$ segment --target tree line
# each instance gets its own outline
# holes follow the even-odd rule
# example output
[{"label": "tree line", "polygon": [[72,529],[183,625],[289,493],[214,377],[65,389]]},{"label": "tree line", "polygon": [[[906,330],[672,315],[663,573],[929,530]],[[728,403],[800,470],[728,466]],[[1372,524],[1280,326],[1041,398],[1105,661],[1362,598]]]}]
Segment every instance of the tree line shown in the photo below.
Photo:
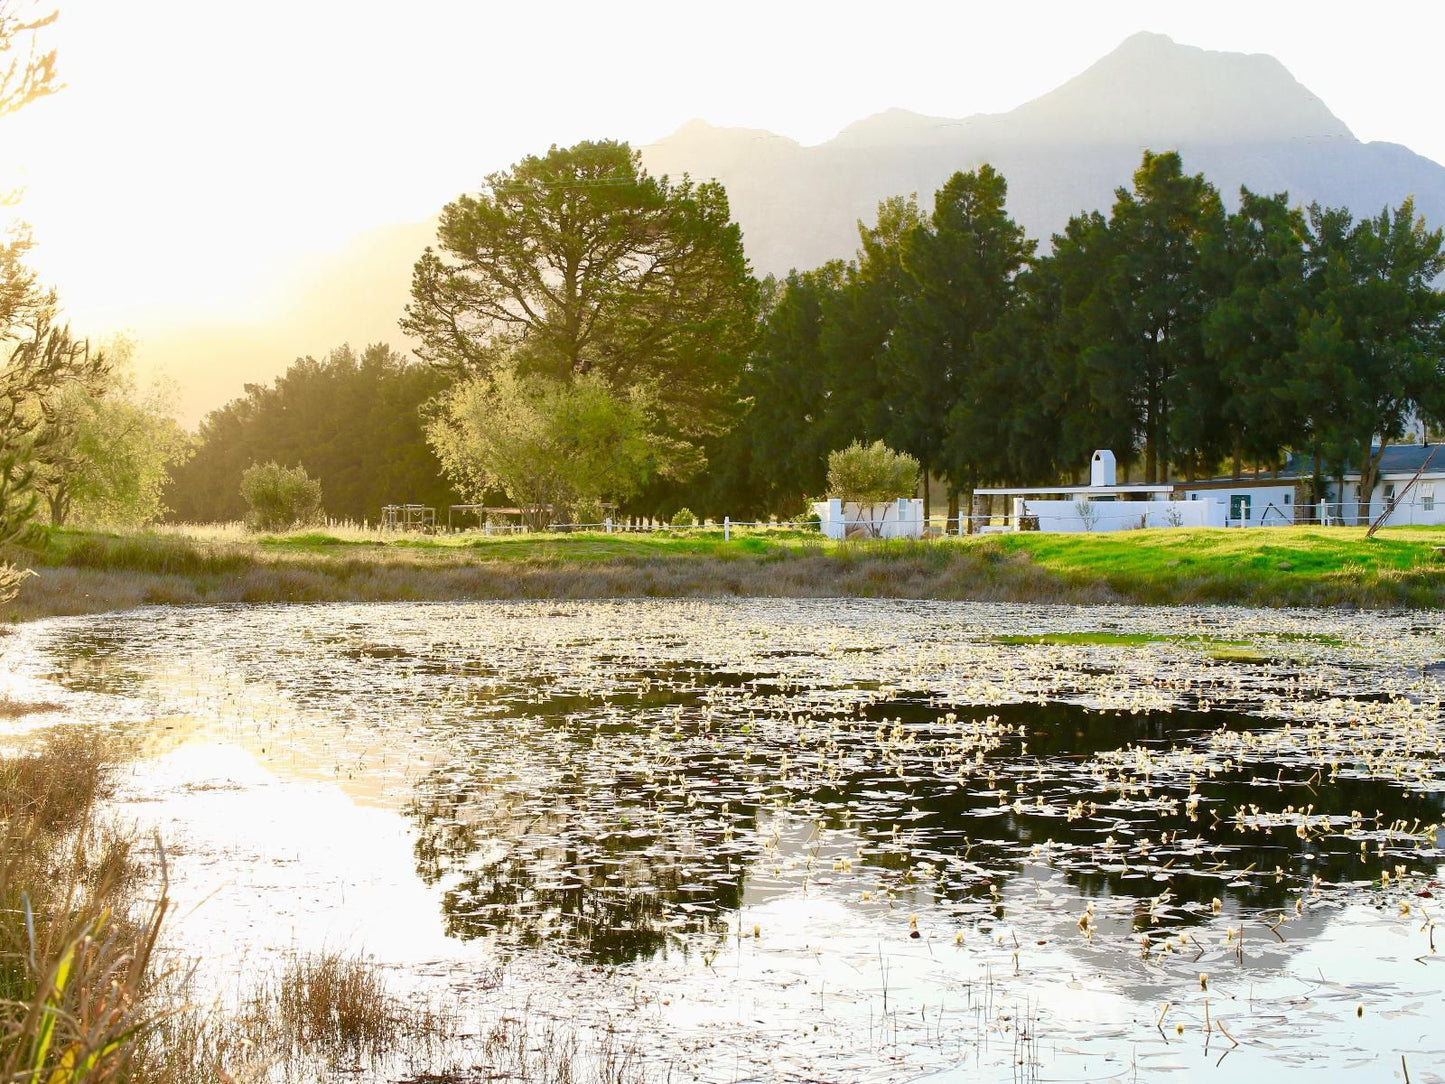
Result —
[{"label": "tree line", "polygon": [[444,477],[440,463],[425,440],[422,408],[451,384],[445,372],[409,358],[383,344],[372,344],[359,352],[343,344],[323,358],[300,357],[273,384],[246,384],[243,395],[209,413],[197,427],[195,455],[175,469],[166,496],[170,517],[181,522],[241,521],[249,507],[241,488],[243,474],[250,466],[272,462],[303,470],[320,483],[325,512],[335,518],[376,521],[383,504],[411,502],[443,507],[462,499]]},{"label": "tree line", "polygon": [[872,226],[861,225],[857,258],[795,273],[767,286],[759,331],[739,384],[749,412],[714,450],[710,492],[715,506],[761,514],[795,507],[825,489],[827,453],[853,439],[881,440],[912,455],[955,496],[985,483],[1051,484],[1078,471],[1093,448],[1110,447],[1149,482],[1278,464],[1288,450],[1304,453],[1313,467],[1317,492],[1327,478],[1359,470],[1365,495],[1373,487],[1382,450],[1417,421],[1436,422],[1445,410],[1441,296],[1433,284],[1445,267],[1440,230],[1427,230],[1409,201],[1358,222],[1344,208],[1292,207],[1288,197],[1241,190],[1238,209],[1227,213],[1216,189],[1172,153],[1146,153],[1130,187],[1118,189],[1111,211],[1077,214],[1043,254],[1006,212],[1006,180],[988,165],[948,179],[926,217],[910,197],[887,200]]},{"label": "tree line", "polygon": [[[1277,465],[1288,450],[1312,463],[1317,487],[1351,469],[1370,491],[1384,446],[1445,413],[1442,371],[1442,233],[1426,229],[1409,200],[1369,218],[1243,189],[1232,212],[1204,176],[1187,174],[1178,153],[1148,154],[1109,210],[1076,214],[1044,251],[1007,212],[1007,180],[989,165],[949,177],[925,215],[915,196],[884,200],[853,258],[758,281],[751,273],[721,185],[650,177],[627,144],[602,140],[528,157],[442,209],[436,243],[417,260],[403,327],[418,343],[414,361],[381,344],[298,359],[283,376],[210,413],[192,441],[178,441],[103,359],[64,384],[90,396],[63,409],[65,395],[23,408],[69,433],[71,457],[38,455],[38,438],[17,453],[28,492],[47,501],[52,518],[153,518],[165,504],[177,520],[236,520],[246,512],[240,476],[254,465],[302,468],[320,481],[329,515],[370,520],[389,502],[513,504],[531,524],[629,514],[667,517],[684,506],[714,517],[795,516],[826,491],[829,452],[882,440],[946,486],[954,513],[962,496],[983,483],[1050,483],[1074,477],[1092,449],[1107,446],[1148,481]],[[152,452],[142,499],[122,495],[97,467],[136,445]],[[21,261],[11,257],[10,294],[26,297]],[[16,318],[35,350],[42,325]]]},{"label": "tree line", "polygon": [[914,196],[884,200],[852,259],[755,281],[721,186],[649,177],[627,144],[599,141],[529,157],[443,209],[436,242],[417,262],[403,328],[417,339],[420,367],[376,345],[357,360],[345,349],[320,363],[303,358],[272,388],[255,387],[203,423],[196,457],[178,471],[169,498],[180,519],[236,518],[242,512],[236,485],[213,485],[263,459],[300,463],[321,476],[330,512],[363,519],[391,500],[514,502],[532,523],[600,516],[600,510],[667,517],[684,505],[711,516],[794,516],[827,489],[827,455],[854,442],[885,441],[945,484],[955,514],[960,496],[986,483],[1048,484],[1075,476],[1093,448],[1109,447],[1148,482],[1275,466],[1292,450],[1312,463],[1317,495],[1326,480],[1356,470],[1369,493],[1384,446],[1445,412],[1441,231],[1427,229],[1409,199],[1370,218],[1243,189],[1232,212],[1206,177],[1186,172],[1178,153],[1149,153],[1108,211],[1076,214],[1044,251],[1007,212],[1007,180],[989,165],[949,177],[925,215]]}]

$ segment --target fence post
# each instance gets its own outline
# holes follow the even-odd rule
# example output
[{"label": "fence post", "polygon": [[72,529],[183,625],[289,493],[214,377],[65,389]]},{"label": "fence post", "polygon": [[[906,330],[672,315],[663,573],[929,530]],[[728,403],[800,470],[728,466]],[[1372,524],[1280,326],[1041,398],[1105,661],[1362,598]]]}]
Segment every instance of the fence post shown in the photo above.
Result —
[{"label": "fence post", "polygon": [[725,541],[730,541],[730,531],[731,525],[730,516],[724,516],[724,535]]},{"label": "fence post", "polygon": [[1318,505],[1318,520],[1320,526],[1327,526],[1327,502],[1321,500]]},{"label": "fence post", "polygon": [[605,518],[604,525],[605,533],[610,535],[612,532],[612,520],[610,516]]}]

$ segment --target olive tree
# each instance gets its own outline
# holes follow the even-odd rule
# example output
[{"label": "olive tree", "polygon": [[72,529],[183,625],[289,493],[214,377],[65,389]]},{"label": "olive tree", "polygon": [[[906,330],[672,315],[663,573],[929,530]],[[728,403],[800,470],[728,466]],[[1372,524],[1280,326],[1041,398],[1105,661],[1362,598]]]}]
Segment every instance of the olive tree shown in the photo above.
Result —
[{"label": "olive tree", "polygon": [[875,505],[912,494],[916,488],[919,472],[919,462],[911,456],[891,449],[880,440],[866,445],[859,441],[830,453],[828,460],[828,493],[858,507],[858,522],[865,525],[873,536],[881,534],[881,519],[873,514]]},{"label": "olive tree", "polygon": [[94,524],[135,527],[155,521],[166,511],[162,498],[172,468],[191,455],[191,440],[173,417],[167,391],[159,383],[144,391],[138,389],[127,367],[132,346],[125,338],[108,342],[104,353],[109,364],[86,380],[72,380],[44,402],[32,401],[28,411],[39,416],[37,435],[44,449],[36,465],[35,486],[48,508],[51,525],[61,526],[73,520]]}]

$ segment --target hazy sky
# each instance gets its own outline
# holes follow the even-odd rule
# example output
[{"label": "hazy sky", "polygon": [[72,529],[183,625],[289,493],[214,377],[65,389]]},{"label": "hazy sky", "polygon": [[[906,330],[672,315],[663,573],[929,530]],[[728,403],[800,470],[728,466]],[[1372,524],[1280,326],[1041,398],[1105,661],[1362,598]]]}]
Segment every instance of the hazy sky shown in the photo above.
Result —
[{"label": "hazy sky", "polygon": [[0,182],[18,179],[27,187],[20,213],[35,226],[37,267],[59,286],[79,326],[96,332],[158,321],[264,320],[297,256],[336,246],[359,231],[397,221],[423,219],[483,176],[526,153],[592,136],[654,141],[689,119],[770,129],[808,143],[822,142],[851,121],[894,105],[946,117],[1006,110],[1057,86],[1142,29],[1208,48],[1274,54],[1363,139],[1396,141],[1445,162],[1445,127],[1439,123],[1439,43],[1445,39],[1445,2],[1127,2],[814,2],[645,3],[410,0],[383,4],[354,0],[57,0],[61,19],[48,33],[68,88],[0,124]]}]

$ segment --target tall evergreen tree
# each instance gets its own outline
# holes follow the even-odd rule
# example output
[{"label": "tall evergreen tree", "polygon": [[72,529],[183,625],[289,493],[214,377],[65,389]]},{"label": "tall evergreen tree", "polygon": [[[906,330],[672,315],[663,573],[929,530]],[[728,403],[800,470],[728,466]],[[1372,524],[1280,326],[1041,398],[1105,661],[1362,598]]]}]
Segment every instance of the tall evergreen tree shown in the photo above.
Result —
[{"label": "tall evergreen tree", "polygon": [[892,435],[894,423],[889,415],[896,399],[890,393],[892,374],[888,360],[902,308],[913,281],[903,267],[902,251],[906,236],[924,222],[915,197],[893,197],[880,203],[874,226],[858,223],[860,245],[855,261],[847,267],[841,287],[824,300],[821,340],[828,400],[825,421],[827,450],[844,447],[856,439],[868,442]]},{"label": "tall evergreen tree", "polygon": [[1433,422],[1445,417],[1445,298],[1432,284],[1445,270],[1445,233],[1427,229],[1408,198],[1399,208],[1356,223],[1348,211],[1310,206],[1307,244],[1308,304],[1290,385],[1310,420],[1309,438],[1316,454],[1339,472],[1352,465],[1360,472],[1358,522],[1368,521],[1370,495],[1379,478],[1379,465],[1388,444],[1401,439],[1415,418]]},{"label": "tall evergreen tree", "polygon": [[1208,397],[1210,365],[1204,354],[1202,327],[1208,303],[1200,270],[1200,250],[1223,225],[1223,209],[1216,190],[1200,175],[1185,175],[1178,153],[1145,153],[1131,190],[1120,188],[1106,228],[1104,270],[1075,311],[1091,397],[1107,411],[1124,410],[1134,437],[1126,447],[1141,447],[1146,480],[1156,482],[1167,472],[1175,450],[1175,409],[1191,400],[1191,385],[1199,387],[1201,397]]},{"label": "tall evergreen tree", "polygon": [[1054,235],[1051,255],[1034,266],[1028,297],[1034,311],[1019,331],[1024,335],[1037,335],[1040,341],[1028,348],[1040,352],[1046,367],[1044,409],[1056,419],[1057,429],[1052,439],[1057,464],[1064,472],[1075,472],[1094,448],[1111,448],[1124,463],[1133,459],[1138,427],[1137,406],[1129,395],[1110,394],[1116,351],[1111,336],[1117,322],[1110,292],[1103,286],[1113,273],[1117,243],[1103,214],[1092,212],[1072,217],[1062,234]]},{"label": "tall evergreen tree", "polygon": [[1298,350],[1300,318],[1307,303],[1305,291],[1305,222],[1302,212],[1289,206],[1287,193],[1263,197],[1243,187],[1240,206],[1204,253],[1204,268],[1216,297],[1204,320],[1205,360],[1218,379],[1211,386],[1191,388],[1193,400],[1208,397],[1209,402],[1189,402],[1180,414],[1186,420],[1176,438],[1179,446],[1194,449],[1202,465],[1213,466],[1227,454],[1237,479],[1244,461],[1275,463],[1287,447],[1304,439],[1306,422],[1296,396],[1291,394],[1289,368]]},{"label": "tall evergreen tree", "polygon": [[764,508],[783,512],[801,504],[804,497],[821,495],[825,487],[826,458],[831,446],[826,414],[830,406],[821,349],[823,313],[840,289],[845,272],[843,263],[835,261],[815,271],[789,274],[776,303],[764,321],[742,385],[752,407],[745,428],[750,437],[751,477]]},{"label": "tall evergreen tree", "polygon": [[1083,456],[1060,459],[1074,384],[1072,370],[1056,364],[1059,322],[1059,283],[1052,260],[1044,257],[1018,277],[1013,301],[991,330],[978,339],[966,390],[949,412],[943,457],[951,476],[962,489],[976,483],[1046,483],[1056,480],[1060,472],[1076,466]]},{"label": "tall evergreen tree", "polygon": [[[942,468],[953,492],[975,483],[984,462],[994,459],[996,435],[985,430],[964,431],[948,442],[950,410],[962,399],[980,400],[1000,392],[979,370],[978,340],[992,330],[1013,303],[1016,277],[1033,254],[1035,244],[1006,213],[1007,182],[992,166],[985,165],[976,171],[955,173],[937,193],[929,221],[908,231],[901,240],[903,269],[910,283],[901,303],[898,329],[885,359],[889,383],[891,443],[920,461],[925,476]],[[945,442],[953,454],[945,461]]]},{"label": "tall evergreen tree", "polygon": [[880,203],[875,224],[858,223],[860,245],[856,259],[846,265],[836,260],[814,271],[790,273],[760,321],[758,338],[740,384],[749,412],[735,429],[717,442],[710,459],[707,506],[717,513],[743,507],[753,511],[791,514],[804,497],[821,495],[825,488],[827,453],[857,440],[877,440],[890,430],[887,358],[910,280],[902,267],[903,238],[923,221],[914,198],[895,197]]}]

